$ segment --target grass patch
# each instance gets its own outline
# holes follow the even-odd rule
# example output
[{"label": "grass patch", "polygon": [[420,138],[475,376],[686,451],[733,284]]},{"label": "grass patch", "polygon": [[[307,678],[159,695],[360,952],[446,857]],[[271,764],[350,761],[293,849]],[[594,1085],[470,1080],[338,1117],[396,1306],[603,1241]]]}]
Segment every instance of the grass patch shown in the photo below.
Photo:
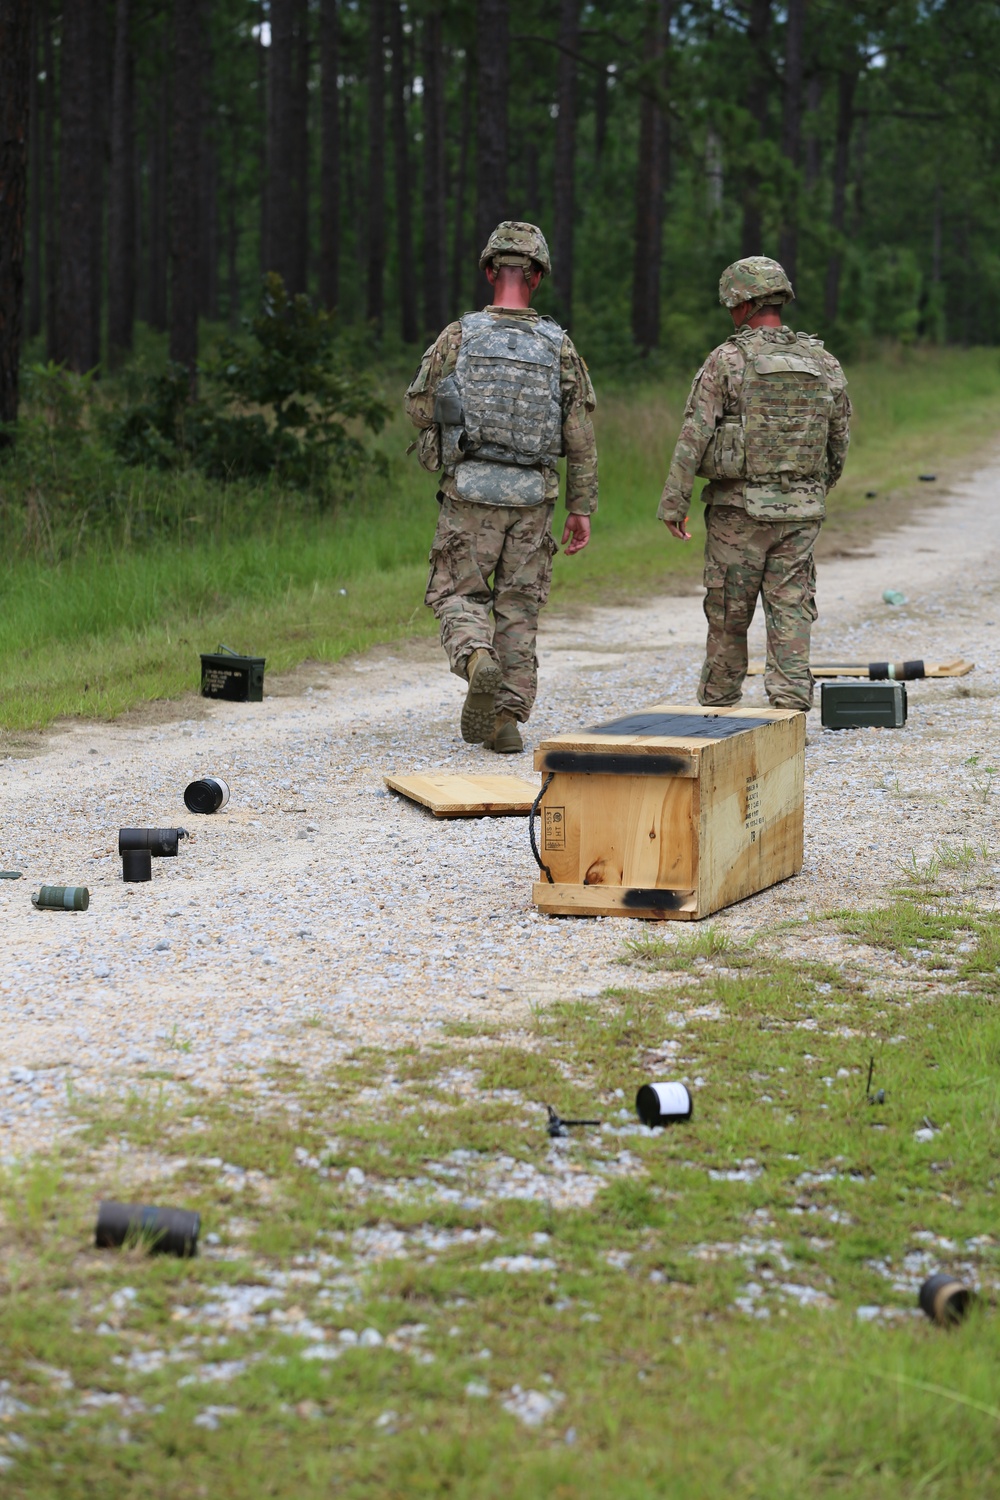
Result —
[{"label": "grass patch", "polygon": [[[89,1127],[52,1157],[0,1176],[0,1346],[4,1348],[3,1491],[18,1500],[80,1500],[96,1491],[170,1497],[454,1496],[459,1500],[734,1496],[977,1499],[998,1487],[995,1185],[991,1171],[1000,1113],[999,928],[993,912],[955,915],[976,936],[956,981],[916,1001],[844,977],[837,965],[794,965],[771,946],[766,971],[666,973],[659,989],[554,1005],[538,1014],[523,1047],[458,1036],[427,1052],[364,1053],[323,1078],[277,1068],[268,1101],[248,1089],[210,1098],[180,1084],[98,1104],[80,1103]],[[194,1262],[92,1249],[93,1204],[100,1195],[182,1204],[203,1213],[203,1252]],[[981,1284],[975,1315],[949,1334],[912,1315],[918,1281],[939,1267]],[[688,1080],[696,1100],[691,1122],[666,1132],[644,1132],[634,1119],[634,1087],[653,1073]],[[538,1090],[565,1116],[599,1115],[604,1126],[549,1141]],[[914,902],[881,911],[876,931],[912,938]],[[946,923],[918,933],[934,954],[950,953],[957,928]],[[867,1061],[872,1054],[884,1106],[866,1102]],[[866,943],[866,913],[837,919]]]},{"label": "grass patch", "polygon": [[661,937],[644,937],[626,942],[622,963],[641,965],[646,970],[667,972],[688,970],[698,961],[721,961],[726,967],[742,967],[751,962],[747,945],[740,945],[727,933],[708,924],[682,933],[672,943]]},{"label": "grass patch", "polygon": [[[398,414],[377,443],[388,464],[386,476],[359,477],[351,490],[319,499],[269,483],[216,485],[199,475],[128,469],[99,448],[41,449],[7,460],[0,520],[5,549],[0,647],[0,727],[15,731],[44,726],[63,714],[107,719],[152,699],[177,697],[197,686],[197,653],[222,641],[266,655],[271,675],[308,660],[336,661],[371,644],[435,633],[435,622],[422,603],[427,553],[435,521],[432,480],[402,457],[411,432]],[[993,436],[1000,397],[1000,364],[993,349],[888,351],[849,370],[857,417],[847,475],[831,498],[828,538],[880,528],[909,514],[914,476],[932,463],[943,477]],[[556,558],[552,598],[556,606],[599,604],[656,589],[698,587],[702,549],[671,542],[654,517],[687,389],[687,374],[625,391],[601,382],[598,416],[602,499],[592,547],[574,559]],[[79,489],[92,498],[69,509],[73,525],[50,520],[55,494]],[[385,371],[384,392],[394,406],[410,371]],[[696,539],[703,525],[698,505],[692,507]]]}]

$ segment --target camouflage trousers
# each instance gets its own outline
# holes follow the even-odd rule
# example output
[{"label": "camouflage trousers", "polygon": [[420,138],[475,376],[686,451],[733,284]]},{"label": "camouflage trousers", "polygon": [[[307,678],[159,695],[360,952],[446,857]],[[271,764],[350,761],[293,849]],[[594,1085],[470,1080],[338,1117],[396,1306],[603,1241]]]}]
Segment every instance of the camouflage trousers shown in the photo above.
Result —
[{"label": "camouflage trousers", "polygon": [[756,521],[740,507],[713,505],[706,511],[705,588],[704,608],[709,627],[705,662],[698,691],[699,703],[726,707],[739,702],[748,665],[747,635],[759,594],[763,599],[767,635],[766,692],[772,706],[807,710],[813,703],[813,679],[809,668],[810,626],[816,618],[814,546],[821,527],[821,521]]},{"label": "camouflage trousers", "polygon": [[467,660],[475,649],[486,648],[502,668],[503,683],[496,697],[497,712],[510,714],[519,722],[527,721],[537,690],[536,636],[539,611],[548,598],[554,553],[558,550],[551,529],[554,505],[492,506],[444,497],[430,555],[430,572],[425,600],[440,621],[442,642],[453,673],[465,679]]}]

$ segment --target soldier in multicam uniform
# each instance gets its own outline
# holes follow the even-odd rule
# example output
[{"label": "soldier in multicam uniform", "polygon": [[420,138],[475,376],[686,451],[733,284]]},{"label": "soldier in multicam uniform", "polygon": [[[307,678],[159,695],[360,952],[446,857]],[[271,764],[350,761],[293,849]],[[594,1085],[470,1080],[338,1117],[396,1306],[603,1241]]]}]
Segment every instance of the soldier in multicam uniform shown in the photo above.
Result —
[{"label": "soldier in multicam uniform", "polygon": [[709,479],[701,497],[706,504],[705,613],[709,623],[707,652],[698,692],[701,704],[727,706],[739,702],[747,666],[747,633],[760,594],[763,598],[767,634],[766,692],[774,707],[808,710],[812,705],[813,681],[809,666],[810,629],[816,617],[814,547],[825,513],[825,496],[841,476],[848,449],[851,408],[843,369],[818,340],[784,326],[779,309],[795,295],[782,266],[767,257],[755,255],[728,266],[720,280],[720,303],[730,310],[736,332],[712,352],[694,379],[657,515],[676,538],[690,540],[686,525],[695,476]]},{"label": "soldier in multicam uniform", "polygon": [[550,527],[559,487],[557,462],[567,456],[567,519],[561,539],[568,555],[581,551],[590,539],[590,517],[597,507],[597,458],[591,415],[596,400],[586,367],[564,330],[529,307],[531,296],[551,268],[547,243],[537,226],[510,220],[496,227],[478,261],[495,290],[493,305],[450,324],[426,352],[406,395],[406,413],[419,429],[418,458],[424,469],[439,474],[440,515],[430,555],[430,576],[424,601],[435,611],[452,671],[469,683],[460,725],[464,739],[504,754],[523,750],[519,727],[529,717],[537,687],[536,635],[539,609],[547,601],[556,544]]}]

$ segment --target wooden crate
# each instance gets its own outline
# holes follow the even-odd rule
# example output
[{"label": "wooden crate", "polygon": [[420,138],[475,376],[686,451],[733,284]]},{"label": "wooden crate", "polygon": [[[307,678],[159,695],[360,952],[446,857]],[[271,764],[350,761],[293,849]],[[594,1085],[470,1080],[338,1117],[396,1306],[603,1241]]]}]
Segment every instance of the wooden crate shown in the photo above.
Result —
[{"label": "wooden crate", "polygon": [[799,872],[802,865],[805,714],[790,710],[720,709],[664,704],[596,728],[557,736],[539,745],[534,766],[549,780],[540,802],[538,843],[544,870],[532,889],[537,909],[553,914],[609,915],[696,920]]}]

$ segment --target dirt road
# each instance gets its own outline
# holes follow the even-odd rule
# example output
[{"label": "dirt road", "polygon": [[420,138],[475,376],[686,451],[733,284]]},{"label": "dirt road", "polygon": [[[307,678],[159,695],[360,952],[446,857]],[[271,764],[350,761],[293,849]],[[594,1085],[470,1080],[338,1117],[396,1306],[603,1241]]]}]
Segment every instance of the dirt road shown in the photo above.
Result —
[{"label": "dirt road", "polygon": [[[524,819],[444,823],[384,790],[383,773],[432,768],[530,770],[529,753],[508,763],[462,744],[457,729],[462,690],[435,647],[420,643],[294,674],[259,706],[181,702],[177,721],[144,726],[75,724],[52,735],[40,756],[1,764],[0,867],[24,870],[24,880],[0,883],[5,949],[0,980],[0,1161],[46,1145],[70,1124],[65,1095],[140,1086],[153,1075],[215,1089],[234,1077],[261,1079],[275,1057],[313,1069],[355,1045],[420,1044],[455,1019],[499,1019],[515,1032],[534,1006],[558,996],[594,996],[627,978],[616,959],[639,921],[541,918],[529,904],[534,868]],[[912,684],[910,725],[902,732],[824,733],[813,713],[807,755],[806,854],[802,876],[721,914],[719,926],[747,934],[779,919],[877,901],[910,857],[925,861],[939,845],[986,844],[995,863],[996,697],[1000,687],[1000,464],[985,468],[905,529],[821,567],[815,653],[874,659],[966,656],[978,664],[970,678]],[[693,702],[705,634],[699,597],[665,597],[571,618],[547,617],[540,644],[541,691],[528,742],[662,701]],[[123,886],[116,843],[119,825],[178,825],[193,832],[179,859],[155,861],[151,885]],[[189,779],[215,771],[233,785],[229,809],[212,819],[186,815],[180,795]],[[35,912],[28,897],[42,883],[86,883],[92,902],[86,914]],[[897,609],[881,602],[884,587],[901,588],[910,603]],[[651,525],[651,545],[677,546]],[[745,701],[764,701],[756,679]]]}]

